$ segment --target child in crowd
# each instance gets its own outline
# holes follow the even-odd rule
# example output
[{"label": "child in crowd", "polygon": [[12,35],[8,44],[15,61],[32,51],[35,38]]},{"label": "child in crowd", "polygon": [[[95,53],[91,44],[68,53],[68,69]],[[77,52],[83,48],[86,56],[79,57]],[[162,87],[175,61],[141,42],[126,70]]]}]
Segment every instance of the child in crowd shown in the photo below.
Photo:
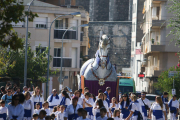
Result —
[{"label": "child in crowd", "polygon": [[33,120],[38,120],[39,115],[37,114],[33,114]]},{"label": "child in crowd", "polygon": [[45,120],[52,120],[52,117],[51,116],[47,116],[46,115]]},{"label": "child in crowd", "polygon": [[58,114],[57,108],[59,107],[55,106],[53,109],[53,113],[52,111],[51,115],[54,114],[56,118]]},{"label": "child in crowd", "polygon": [[0,105],[0,120],[6,120],[7,116],[7,112],[8,110],[6,106],[5,105],[5,101],[1,100],[0,103],[1,107]]},{"label": "child in crowd", "polygon": [[43,104],[43,106],[42,110],[45,110],[46,112],[47,117],[49,114],[50,116],[50,109],[48,108],[49,106],[49,104],[46,100]]},{"label": "child in crowd", "polygon": [[119,110],[115,110],[114,113],[113,117],[114,119],[115,120],[120,120],[120,111]]},{"label": "child in crowd", "polygon": [[109,117],[105,117],[105,116],[107,112],[106,107],[105,109],[104,107],[100,109],[100,116],[95,120],[107,120],[108,118]]},{"label": "child in crowd", "polygon": [[41,112],[40,105],[39,103],[36,103],[36,109],[34,110],[34,114],[38,114],[39,115],[40,110]]},{"label": "child in crowd", "polygon": [[45,120],[46,115],[46,111],[45,110],[41,110],[39,114],[39,119],[37,120]]},{"label": "child in crowd", "polygon": [[61,105],[59,111],[60,109],[59,113],[58,111],[57,120],[64,120],[64,114],[65,106],[63,105]]},{"label": "child in crowd", "polygon": [[80,108],[76,111],[78,111],[78,116],[80,116],[76,119],[78,120],[82,120],[82,117],[83,111],[85,109],[81,108]]},{"label": "child in crowd", "polygon": [[51,120],[56,120],[55,114],[51,114]]},{"label": "child in crowd", "polygon": [[87,118],[86,119],[87,113],[87,112],[84,108],[82,114],[82,119],[80,120],[91,120]]}]

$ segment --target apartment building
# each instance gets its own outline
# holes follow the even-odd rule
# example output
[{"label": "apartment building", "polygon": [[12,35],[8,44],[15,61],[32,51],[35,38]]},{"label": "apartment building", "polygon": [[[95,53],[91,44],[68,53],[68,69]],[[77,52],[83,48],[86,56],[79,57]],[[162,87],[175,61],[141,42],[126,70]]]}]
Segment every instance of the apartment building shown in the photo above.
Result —
[{"label": "apartment building", "polygon": [[141,28],[143,31],[144,36],[142,37],[142,41],[141,50],[143,53],[145,60],[141,65],[141,70],[146,73],[145,74],[146,78],[143,80],[148,81],[148,89],[146,89],[148,93],[155,93],[157,92],[152,84],[157,81],[158,76],[165,70],[169,69],[169,68],[178,64],[178,58],[174,55],[179,51],[179,47],[175,47],[175,43],[173,42],[171,43],[170,41],[172,37],[171,35],[167,36],[171,29],[167,27],[168,20],[173,16],[168,12],[167,8],[169,1],[167,0],[145,0],[144,4],[143,13],[144,14],[143,19],[144,19],[144,23],[142,23]]},{"label": "apartment building", "polygon": [[[60,70],[60,65],[61,57],[63,57],[63,86],[67,86],[71,88],[72,89],[76,89],[77,85],[77,80],[76,75],[79,73],[80,69],[80,51],[83,55],[87,55],[88,47],[88,28],[84,28],[76,27],[82,24],[87,24],[89,21],[89,14],[85,10],[76,8],[72,8],[62,7],[35,0],[31,6],[30,9],[33,13],[37,13],[39,17],[35,18],[33,22],[29,22],[29,32],[31,33],[31,37],[28,41],[29,45],[31,46],[32,50],[40,51],[43,52],[49,44],[49,28],[51,23],[57,16],[62,15],[68,14],[76,12],[80,12],[81,14],[82,15],[72,16],[71,15],[67,16],[61,17],[56,20],[52,26],[51,30],[50,51],[50,55],[52,56],[52,60],[50,64],[51,71],[52,70]],[[52,89],[55,88],[58,90],[61,88],[60,83],[58,79],[60,75],[58,71],[58,75],[50,75],[50,80],[48,86],[49,86],[48,93],[51,94]],[[18,22],[20,23],[14,24],[14,29],[21,35],[25,35],[27,25],[23,22]],[[72,29],[68,30],[64,37],[63,41],[64,43],[62,49],[62,39],[63,33],[69,28],[71,27],[74,26]],[[26,5],[32,0],[24,0],[25,10],[26,10],[28,6]],[[45,94],[46,89],[45,88],[45,83],[43,83],[42,88]],[[41,43],[42,48],[41,50],[37,48]],[[61,51],[63,48],[63,55],[61,55]]]}]

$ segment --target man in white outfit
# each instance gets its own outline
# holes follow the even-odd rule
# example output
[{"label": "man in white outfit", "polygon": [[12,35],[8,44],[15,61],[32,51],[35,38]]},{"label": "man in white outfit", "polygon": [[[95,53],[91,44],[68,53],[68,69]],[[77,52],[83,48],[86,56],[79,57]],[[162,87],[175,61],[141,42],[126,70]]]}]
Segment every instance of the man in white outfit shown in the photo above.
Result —
[{"label": "man in white outfit", "polygon": [[143,120],[147,120],[148,115],[147,110],[149,110],[151,106],[151,105],[150,101],[146,98],[146,92],[141,92],[141,98],[138,99],[138,100],[140,107],[140,111],[143,118]]}]

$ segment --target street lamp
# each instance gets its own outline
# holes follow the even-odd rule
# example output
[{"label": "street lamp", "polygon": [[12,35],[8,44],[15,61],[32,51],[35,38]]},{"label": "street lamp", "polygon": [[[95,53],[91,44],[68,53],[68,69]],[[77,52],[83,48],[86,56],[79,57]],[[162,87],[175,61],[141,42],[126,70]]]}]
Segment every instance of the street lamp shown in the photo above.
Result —
[{"label": "street lamp", "polygon": [[[26,25],[27,23],[26,30],[26,39],[25,52],[25,59],[24,72],[24,86],[26,86],[27,72],[27,54],[28,40],[28,35],[29,37],[28,32],[28,13],[27,15],[27,21]],[[34,0],[31,1],[31,2],[26,5],[30,5],[28,7],[28,12],[29,12],[31,4],[32,4]]]},{"label": "street lamp", "polygon": [[[74,27],[73,25],[72,27],[68,28],[64,33],[62,37],[62,45],[61,49],[62,47],[61,54],[61,67],[60,76],[60,80],[62,80],[62,70],[63,56],[63,40],[65,35],[67,31]],[[83,27],[90,26],[88,24],[85,24],[77,26],[77,29],[79,27]]]},{"label": "street lamp", "polygon": [[79,15],[82,13],[78,12],[76,12],[72,13],[63,15],[61,15],[55,18],[51,23],[49,30],[49,39],[48,52],[48,59],[47,72],[47,76],[46,89],[46,98],[47,96],[48,90],[48,86],[49,72],[49,63],[50,49],[50,43],[51,33],[51,29],[52,25],[56,19],[58,19],[60,17],[71,15]]}]

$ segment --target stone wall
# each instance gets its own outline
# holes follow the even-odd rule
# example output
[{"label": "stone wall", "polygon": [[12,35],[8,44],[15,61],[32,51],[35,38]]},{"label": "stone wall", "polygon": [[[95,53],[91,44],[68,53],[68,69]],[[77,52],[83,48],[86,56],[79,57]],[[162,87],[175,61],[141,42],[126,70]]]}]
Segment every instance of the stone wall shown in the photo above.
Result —
[{"label": "stone wall", "polygon": [[113,64],[116,64],[117,68],[117,72],[121,71],[122,68],[127,67],[125,68],[130,67],[130,63],[131,47],[131,22],[89,22],[89,36],[90,42],[89,40],[90,46],[90,47],[88,51],[88,54],[90,58],[94,57],[94,55],[96,51],[98,48],[100,31],[102,30],[103,32],[103,34],[107,34],[111,39],[111,47],[109,51],[110,62]]}]

